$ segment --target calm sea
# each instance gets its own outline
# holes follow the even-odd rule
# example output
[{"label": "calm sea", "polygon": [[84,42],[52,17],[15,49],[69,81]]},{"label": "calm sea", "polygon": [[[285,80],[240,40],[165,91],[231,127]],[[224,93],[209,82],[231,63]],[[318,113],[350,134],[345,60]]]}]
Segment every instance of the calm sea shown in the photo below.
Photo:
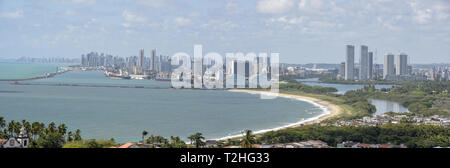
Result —
[{"label": "calm sea", "polygon": [[30,78],[39,76],[43,76],[45,73],[49,73],[56,72],[58,67],[71,65],[70,64],[54,63],[14,63],[0,62],[0,79],[19,79]]},{"label": "calm sea", "polygon": [[[114,138],[119,142],[136,141],[141,139],[141,131],[146,130],[151,134],[165,136],[179,136],[185,140],[187,136],[197,132],[203,133],[206,138],[218,138],[226,136],[239,134],[244,129],[258,130],[269,129],[293,123],[320,115],[323,111],[319,108],[309,103],[285,98],[280,98],[269,100],[260,99],[258,95],[215,90],[182,90],[170,89],[170,82],[160,82],[148,80],[117,80],[106,78],[100,71],[72,71],[52,78],[21,82],[28,85],[13,85],[8,82],[0,82],[0,115],[9,120],[20,120],[24,119],[31,121],[64,123],[68,125],[70,130],[81,129],[83,138],[107,139]],[[58,86],[61,84],[74,86]]]}]

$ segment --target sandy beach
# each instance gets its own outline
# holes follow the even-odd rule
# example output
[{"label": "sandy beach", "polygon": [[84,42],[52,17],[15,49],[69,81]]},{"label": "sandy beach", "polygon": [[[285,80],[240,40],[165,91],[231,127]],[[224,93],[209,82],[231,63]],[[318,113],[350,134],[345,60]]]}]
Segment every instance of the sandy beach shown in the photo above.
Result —
[{"label": "sandy beach", "polygon": [[[297,127],[302,125],[306,125],[318,123],[329,118],[336,116],[340,114],[342,110],[338,105],[333,104],[329,102],[314,98],[305,96],[296,95],[280,93],[277,95],[280,97],[296,99],[300,101],[305,101],[313,104],[323,109],[324,113],[316,117],[311,118],[287,125],[278,127],[277,128],[255,131],[254,134],[260,134],[271,131],[275,131],[287,128]],[[239,92],[253,94],[272,94],[271,92],[265,91],[254,90],[238,89],[233,89],[235,90],[230,90],[228,91],[235,92]],[[229,136],[220,138],[215,140],[224,140],[232,138],[234,138],[242,136],[243,135],[232,135],[234,136]]]}]

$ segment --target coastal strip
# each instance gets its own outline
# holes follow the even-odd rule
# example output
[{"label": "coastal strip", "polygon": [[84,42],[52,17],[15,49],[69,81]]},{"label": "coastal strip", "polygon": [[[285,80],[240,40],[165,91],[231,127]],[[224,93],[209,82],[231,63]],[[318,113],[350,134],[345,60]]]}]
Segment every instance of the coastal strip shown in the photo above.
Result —
[{"label": "coastal strip", "polygon": [[12,81],[16,82],[21,81],[26,81],[42,79],[54,77],[54,76],[65,73],[70,71],[72,70],[66,69],[68,70],[64,70],[56,72],[51,73],[47,73],[42,76],[33,77],[29,78],[21,79],[0,79],[0,81]]},{"label": "coastal strip", "polygon": [[[259,130],[254,132],[254,134],[262,134],[267,132],[280,130],[288,128],[298,127],[298,126],[315,124],[325,120],[336,116],[340,114],[342,111],[341,107],[332,103],[315,98],[304,96],[290,94],[280,93],[277,95],[280,97],[294,99],[310,103],[322,109],[323,113],[315,117],[310,118],[286,125],[270,129]],[[268,94],[272,95],[274,94],[268,91],[255,90],[241,89],[233,89],[231,90],[227,90],[233,92],[237,92],[253,94]],[[244,136],[240,134],[238,135],[233,135],[220,138],[213,140],[224,140],[241,137]]]}]

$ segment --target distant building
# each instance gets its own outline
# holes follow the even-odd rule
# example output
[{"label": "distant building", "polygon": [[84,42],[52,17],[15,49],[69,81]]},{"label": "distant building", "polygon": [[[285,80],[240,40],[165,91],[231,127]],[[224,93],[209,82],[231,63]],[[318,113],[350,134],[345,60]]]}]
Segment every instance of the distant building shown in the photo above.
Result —
[{"label": "distant building", "polygon": [[395,76],[394,65],[394,55],[389,53],[385,55],[384,60],[383,75],[383,79],[387,80],[388,79],[393,78]]},{"label": "distant building", "polygon": [[346,50],[346,54],[345,71],[345,80],[354,80],[354,46],[352,45],[347,45]]},{"label": "distant building", "polygon": [[142,68],[144,65],[144,49],[140,49],[139,54],[138,67]]},{"label": "distant building", "polygon": [[401,53],[402,54],[397,55],[396,60],[396,75],[408,75],[408,68],[407,57],[409,57],[405,54]]},{"label": "distant building", "polygon": [[374,71],[373,64],[374,66],[373,61],[373,52],[369,52],[368,55],[368,79],[373,79],[374,77]]},{"label": "distant building", "polygon": [[150,70],[155,71],[156,70],[155,65],[155,59],[156,53],[156,49],[153,49],[151,52],[150,68]]},{"label": "distant building", "polygon": [[339,71],[339,76],[342,78],[346,77],[345,76],[345,62],[343,62],[340,64]]},{"label": "distant building", "polygon": [[13,137],[9,138],[6,142],[1,142],[3,143],[2,147],[5,148],[28,148],[29,142],[29,138],[27,133],[24,127],[22,127],[18,136],[17,137]]},{"label": "distant building", "polygon": [[361,47],[360,64],[359,76],[359,80],[364,81],[370,79],[369,74],[369,62],[368,47],[363,45]]}]

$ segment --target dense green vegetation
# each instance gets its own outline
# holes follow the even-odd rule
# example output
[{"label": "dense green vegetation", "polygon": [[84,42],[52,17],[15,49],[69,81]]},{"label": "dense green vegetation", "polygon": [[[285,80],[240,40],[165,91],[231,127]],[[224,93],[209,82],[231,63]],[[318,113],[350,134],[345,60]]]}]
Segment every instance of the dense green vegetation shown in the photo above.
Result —
[{"label": "dense green vegetation", "polygon": [[313,74],[301,75],[296,74],[294,75],[281,75],[279,79],[280,81],[284,81],[300,79],[317,78],[331,78],[336,75],[329,73],[322,74],[318,73],[311,73]]},{"label": "dense green vegetation", "polygon": [[344,84],[384,84],[397,85],[401,85],[409,83],[413,83],[417,81],[397,81],[379,80],[373,80],[361,81],[345,80],[341,79],[337,79],[336,74],[319,74],[315,77],[313,78],[318,78],[320,82],[325,83]]},{"label": "dense green vegetation", "polygon": [[108,140],[99,140],[91,139],[89,140],[71,141],[63,145],[62,148],[107,148],[111,147],[116,146],[119,144],[115,143],[114,139]]},{"label": "dense green vegetation", "polygon": [[364,98],[372,98],[388,100],[398,102],[404,106],[408,108],[409,111],[415,114],[422,114],[426,116],[435,115],[450,115],[450,95],[447,93],[450,89],[450,82],[421,81],[422,82],[410,83],[400,86],[394,86],[393,88],[376,90],[374,86],[368,86],[360,90],[347,92],[346,95],[350,94]]},{"label": "dense green vegetation", "polygon": [[294,128],[290,128],[274,132],[269,132],[264,134],[256,140],[267,144],[296,142],[308,140],[321,140],[332,146],[336,146],[336,144],[346,141],[350,141],[374,144],[387,144],[389,143],[398,145],[403,144],[411,148],[426,148],[438,146],[445,147],[450,146],[450,128],[428,125],[400,124],[389,124],[381,126],[369,127],[333,126],[316,126],[312,125]]},{"label": "dense green vegetation", "polygon": [[25,120],[20,121],[22,122],[17,122],[13,120],[7,123],[3,117],[0,117],[0,139],[8,139],[11,137],[17,137],[20,133],[22,126],[26,132],[28,137],[30,137],[30,142],[29,147],[34,148],[61,148],[66,142],[81,141],[82,139],[80,133],[81,131],[77,129],[75,132],[70,131],[68,132],[68,127],[64,124],[57,125],[53,122],[46,126],[44,123],[36,122],[31,123]]},{"label": "dense green vegetation", "polygon": [[353,119],[371,115],[375,113],[377,109],[373,105],[369,103],[367,99],[362,98],[358,95],[352,93],[348,93],[344,95],[333,94],[338,90],[335,88],[329,87],[315,86],[311,86],[297,82],[291,81],[290,83],[284,84],[280,84],[280,92],[283,93],[313,97],[319,99],[338,105],[342,108],[343,112],[338,118],[334,118],[328,121],[339,119]]},{"label": "dense green vegetation", "polygon": [[242,139],[241,143],[241,147],[246,148],[252,148],[254,143],[256,143],[256,139],[255,136],[251,130],[245,130],[244,133],[245,131],[244,137]]},{"label": "dense green vegetation", "polygon": [[195,134],[194,134],[188,137],[190,140],[192,145],[193,143],[197,149],[198,148],[203,146],[206,144],[202,141],[205,139],[202,134],[203,133],[197,133]]},{"label": "dense green vegetation", "polygon": [[336,92],[338,91],[336,88],[330,87],[315,86],[311,86],[304,84],[296,82],[290,81],[289,83],[280,85],[280,89],[291,90],[298,90],[307,93],[313,93],[320,94]]},{"label": "dense green vegetation", "polygon": [[170,136],[170,141],[167,139],[161,136],[156,136],[152,135],[146,139],[145,143],[151,145],[151,147],[172,148],[186,148],[189,146],[183,141],[182,141],[180,137],[176,136]]}]

